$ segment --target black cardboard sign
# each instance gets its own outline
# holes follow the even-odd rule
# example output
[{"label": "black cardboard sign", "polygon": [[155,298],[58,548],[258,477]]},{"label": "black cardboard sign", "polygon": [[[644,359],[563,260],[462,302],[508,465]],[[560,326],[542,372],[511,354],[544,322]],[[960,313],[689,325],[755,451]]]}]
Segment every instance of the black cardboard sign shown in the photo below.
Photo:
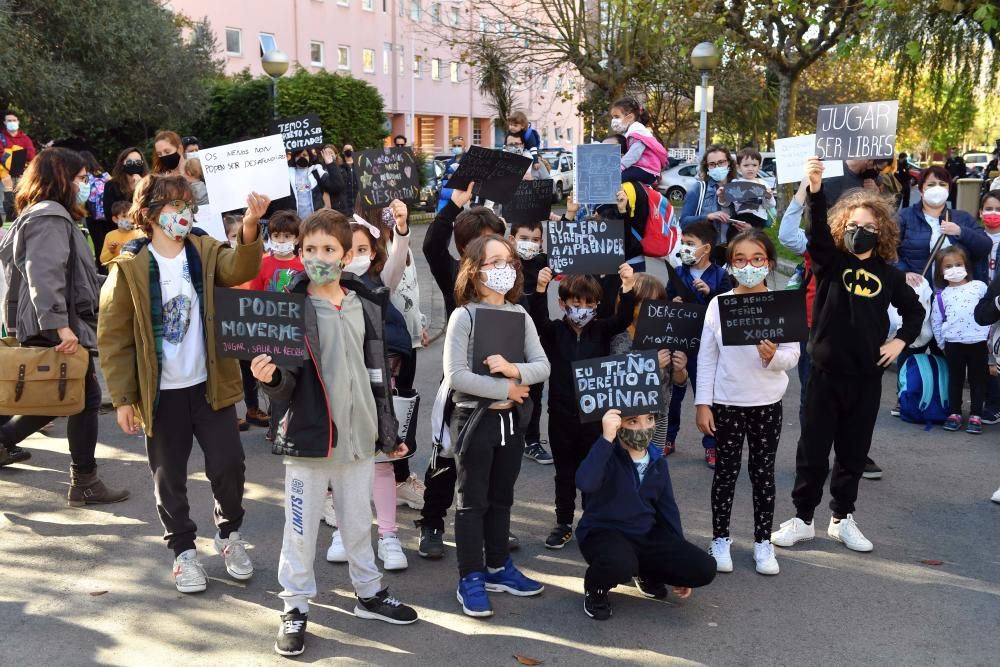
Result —
[{"label": "black cardboard sign", "polygon": [[222,356],[243,359],[251,359],[262,354],[270,355],[276,365],[297,366],[302,364],[306,355],[303,315],[304,294],[233,289],[217,287],[215,291],[215,330],[217,346]]},{"label": "black cardboard sign", "polygon": [[532,162],[531,158],[520,154],[488,149],[478,146],[471,146],[461,159],[458,168],[448,181],[448,188],[465,190],[472,181],[476,183],[475,193],[483,198],[504,204],[510,200],[519,184],[523,179]]},{"label": "black cardboard sign", "polygon": [[685,352],[690,356],[697,353],[700,345],[704,318],[707,306],[703,305],[662,300],[643,301],[641,306],[635,328],[635,334],[633,340],[633,350],[657,349],[680,350]]},{"label": "black cardboard sign", "polygon": [[518,185],[511,199],[503,205],[502,213],[505,220],[509,225],[518,222],[547,222],[551,212],[553,188],[553,182],[550,178],[543,180],[522,180]]},{"label": "black cardboard sign", "polygon": [[473,356],[472,369],[476,374],[488,375],[490,370],[483,364],[486,358],[495,354],[503,356],[505,360],[511,363],[522,363],[526,360],[524,355],[525,325],[525,315],[521,312],[501,310],[490,308],[477,308],[474,314],[473,339]]},{"label": "black cardboard sign", "polygon": [[762,202],[766,194],[767,188],[762,184],[746,181],[727,182],[724,186],[724,193],[727,200],[732,203],[757,202]]},{"label": "black cardboard sign", "polygon": [[308,114],[300,116],[282,118],[272,123],[270,134],[281,134],[286,152],[295,153],[310,148],[320,148],[323,144],[323,132],[318,114]]},{"label": "black cardboard sign", "polygon": [[600,274],[617,273],[619,267],[625,260],[624,237],[624,221],[610,219],[603,220],[565,221],[549,222],[546,227],[549,264],[554,273],[581,274]]},{"label": "black cardboard sign", "polygon": [[766,339],[774,343],[806,341],[808,337],[808,329],[806,319],[805,290],[780,290],[750,294],[718,296],[723,345],[754,345]]},{"label": "black cardboard sign", "polygon": [[892,159],[895,154],[898,100],[875,102],[820,106],[818,112],[816,138],[816,155],[821,159]]},{"label": "black cardboard sign", "polygon": [[403,201],[413,201],[419,197],[419,168],[411,147],[392,147],[364,151],[357,155],[355,161],[355,169],[358,175],[360,186],[360,196],[369,206],[378,206],[387,204],[396,199]]},{"label": "black cardboard sign", "polygon": [[578,361],[573,363],[573,378],[581,423],[600,421],[608,409],[619,409],[624,417],[662,411],[663,405],[657,355],[656,351],[641,351],[626,354]]},{"label": "black cardboard sign", "polygon": [[575,195],[578,202],[582,204],[615,204],[617,192],[621,189],[621,149],[619,143],[611,144],[596,143],[577,146]]}]

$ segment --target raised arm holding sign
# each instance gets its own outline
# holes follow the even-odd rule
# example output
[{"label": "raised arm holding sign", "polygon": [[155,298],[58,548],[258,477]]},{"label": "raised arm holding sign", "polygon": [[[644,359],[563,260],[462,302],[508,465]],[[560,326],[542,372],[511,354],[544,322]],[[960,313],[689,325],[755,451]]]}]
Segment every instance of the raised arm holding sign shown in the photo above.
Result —
[{"label": "raised arm holding sign", "polygon": [[617,143],[611,144],[597,144],[577,145],[576,174],[575,188],[577,201],[584,204],[608,204],[615,203],[617,193],[621,188],[621,149]]},{"label": "raised arm holding sign", "polygon": [[479,146],[472,146],[462,157],[457,170],[448,180],[448,188],[465,190],[471,182],[478,183],[476,194],[483,198],[504,204],[510,200],[532,162],[531,158],[515,153],[486,149]]},{"label": "raised arm holding sign", "polygon": [[360,198],[370,206],[377,206],[387,204],[393,200],[412,201],[419,196],[419,168],[411,148],[407,147],[394,147],[364,151],[357,156],[355,168],[360,184]]}]

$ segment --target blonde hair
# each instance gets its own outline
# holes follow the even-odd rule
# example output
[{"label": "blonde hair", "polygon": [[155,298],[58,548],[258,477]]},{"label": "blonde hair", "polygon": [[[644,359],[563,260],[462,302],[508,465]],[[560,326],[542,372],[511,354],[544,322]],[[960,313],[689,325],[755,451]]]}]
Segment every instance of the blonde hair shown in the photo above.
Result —
[{"label": "blonde hair", "polygon": [[184,174],[189,177],[200,181],[204,180],[203,170],[199,158],[192,158],[185,161],[184,168]]},{"label": "blonde hair", "polygon": [[864,208],[870,212],[878,224],[878,241],[873,253],[889,263],[897,259],[897,248],[899,241],[899,229],[895,214],[895,209],[890,199],[879,194],[860,188],[855,188],[845,192],[830,211],[828,219],[831,233],[838,249],[849,253],[844,243],[844,231],[855,209]]}]

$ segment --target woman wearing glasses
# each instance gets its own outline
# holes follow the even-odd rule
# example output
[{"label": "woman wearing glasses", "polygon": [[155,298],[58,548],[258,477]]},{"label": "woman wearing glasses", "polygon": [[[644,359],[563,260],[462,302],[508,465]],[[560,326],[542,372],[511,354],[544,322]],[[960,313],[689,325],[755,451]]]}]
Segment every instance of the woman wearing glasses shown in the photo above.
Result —
[{"label": "woman wearing glasses", "polygon": [[724,264],[725,246],[736,230],[731,230],[732,205],[721,205],[718,200],[724,185],[737,177],[735,161],[729,149],[721,145],[710,145],[701,158],[697,185],[686,193],[680,221],[682,229],[690,224],[706,220],[712,222],[718,233],[712,259],[717,263]]}]

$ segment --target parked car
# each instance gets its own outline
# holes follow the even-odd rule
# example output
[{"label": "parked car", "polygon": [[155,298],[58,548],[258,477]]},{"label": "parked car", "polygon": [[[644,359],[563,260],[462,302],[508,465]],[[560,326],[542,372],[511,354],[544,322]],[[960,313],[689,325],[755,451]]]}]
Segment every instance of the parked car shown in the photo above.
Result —
[{"label": "parked car", "polygon": [[[418,200],[415,208],[429,212],[435,212],[439,200],[441,189],[441,184],[448,162],[440,157],[426,160],[422,168],[424,185],[420,189]],[[452,156],[446,156],[449,160]]]},{"label": "parked car", "polygon": [[[657,186],[658,190],[668,198],[675,207],[682,205],[684,197],[690,189],[697,186],[699,164],[695,162],[688,162],[665,169],[661,174],[660,180]],[[770,161],[771,170],[762,167],[758,175],[772,191],[776,189],[776,177],[773,170],[774,161],[772,152]],[[768,158],[765,157],[763,162],[767,163]]]},{"label": "parked car", "polygon": [[968,177],[981,178],[986,167],[989,163],[992,157],[989,153],[971,152],[963,155],[968,171]]},{"label": "parked car", "polygon": [[568,151],[561,151],[558,155],[553,155],[552,161],[545,155],[546,151],[540,152],[540,154],[550,165],[550,175],[553,180],[553,198],[554,202],[561,202],[565,196],[574,189],[574,154]]}]

